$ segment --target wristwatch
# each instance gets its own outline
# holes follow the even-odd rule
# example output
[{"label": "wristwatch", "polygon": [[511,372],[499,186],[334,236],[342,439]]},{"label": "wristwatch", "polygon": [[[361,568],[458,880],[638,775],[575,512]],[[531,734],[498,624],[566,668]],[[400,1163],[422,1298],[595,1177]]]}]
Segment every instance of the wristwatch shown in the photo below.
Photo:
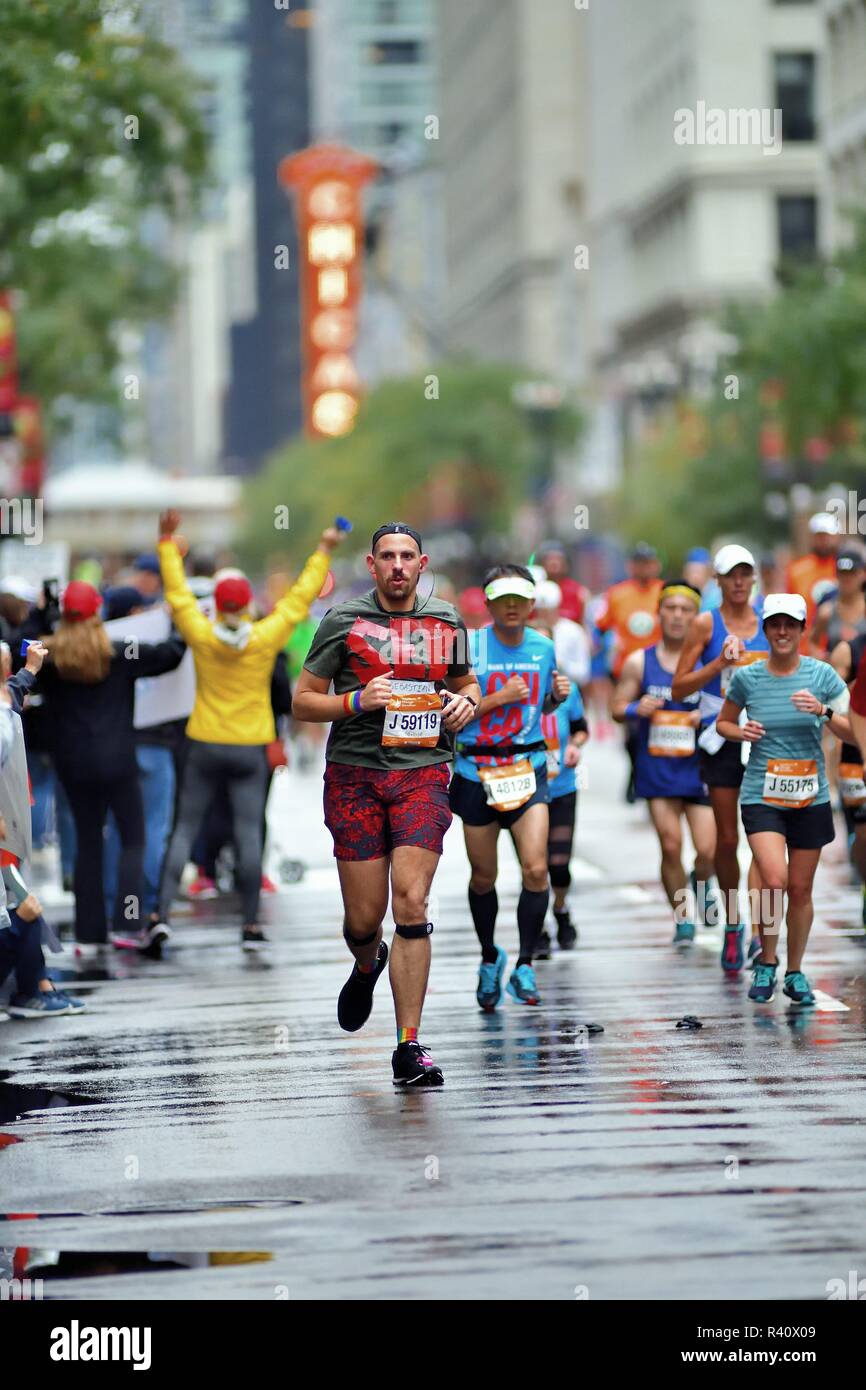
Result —
[{"label": "wristwatch", "polygon": [[824,705],[822,711],[821,718],[829,722],[832,719],[834,712],[829,705]]}]

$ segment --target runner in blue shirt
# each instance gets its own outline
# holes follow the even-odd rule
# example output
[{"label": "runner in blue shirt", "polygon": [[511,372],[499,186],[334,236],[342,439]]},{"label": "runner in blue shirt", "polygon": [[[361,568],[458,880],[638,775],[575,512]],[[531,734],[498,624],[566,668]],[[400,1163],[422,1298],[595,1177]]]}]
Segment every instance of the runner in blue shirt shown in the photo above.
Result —
[{"label": "runner in blue shirt", "polygon": [[[745,927],[740,923],[738,842],[739,838],[738,801],[743,775],[742,749],[718,736],[715,723],[735,667],[765,659],[768,647],[758,615],[751,602],[756,562],[750,551],[737,544],[724,545],[715,556],[714,567],[723,598],[720,608],[700,613],[690,628],[672,684],[672,693],[679,701],[699,691],[702,726],[698,741],[701,776],[707,787],[716,825],[715,867],[727,923],[721,950],[721,967],[730,973],[741,971],[745,962]],[[751,961],[760,950],[760,939],[754,924],[748,956]],[[753,861],[747,879],[752,892],[761,888]]]},{"label": "runner in blue shirt", "polygon": [[[642,651],[632,653],[625,663],[614,697],[613,716],[617,721],[638,720],[635,766],[635,796],[646,799],[661,851],[661,881],[675,916],[674,944],[685,945],[694,941],[696,915],[707,925],[717,925],[720,907],[709,891],[715,845],[715,823],[701,772],[696,742],[701,721],[698,691],[680,700],[673,700],[671,686],[677,664],[698,612],[701,592],[681,579],[666,584],[660,593],[659,614],[663,640]],[[696,849],[691,881],[696,911],[689,908],[686,872],[682,860],[684,818]]]},{"label": "runner in blue shirt", "polygon": [[455,770],[450,787],[451,810],[463,820],[465,844],[471,867],[469,903],[482,954],[476,998],[482,1010],[493,1011],[501,999],[501,984],[507,961],[505,950],[493,944],[497,912],[497,843],[500,827],[510,830],[522,869],[522,889],[516,910],[520,942],[518,962],[508,981],[507,991],[520,1003],[537,1004],[539,999],[532,959],[549,903],[547,848],[549,823],[546,746],[541,731],[541,714],[567,699],[570,682],[556,671],[553,641],[526,626],[535,600],[535,586],[528,568],[515,564],[495,566],[485,577],[484,590],[493,626],[475,630],[473,659],[482,694],[477,717],[461,731],[456,748]]},{"label": "runner in blue shirt", "polygon": [[[783,899],[787,892],[787,966],[783,990],[798,1005],[813,1005],[816,1000],[801,965],[813,917],[812,886],[822,847],[833,840],[835,834],[822,743],[825,720],[835,736],[851,742],[850,722],[845,716],[851,699],[846,684],[828,663],[799,655],[807,614],[806,601],[797,594],[767,594],[763,609],[763,624],[771,649],[768,660],[740,668],[732,678],[717,724],[720,735],[734,743],[749,742],[751,749],[739,799],[744,827],[761,876],[762,886],[760,914],[761,956],[755,964],[750,999],[768,1003],[774,993]],[[741,728],[738,721],[741,711],[746,710],[747,720]]]},{"label": "runner in blue shirt", "polygon": [[[579,687],[572,682],[568,698],[554,712],[542,715],[541,731],[545,741],[549,792],[548,870],[553,898],[553,914],[557,927],[557,942],[560,950],[572,950],[577,940],[577,931],[572,921],[566,899],[571,883],[570,865],[577,811],[578,771],[582,747],[590,737]],[[534,956],[538,959],[550,958],[551,941],[547,931],[543,930]],[[542,623],[536,623],[536,631],[550,632]]]}]

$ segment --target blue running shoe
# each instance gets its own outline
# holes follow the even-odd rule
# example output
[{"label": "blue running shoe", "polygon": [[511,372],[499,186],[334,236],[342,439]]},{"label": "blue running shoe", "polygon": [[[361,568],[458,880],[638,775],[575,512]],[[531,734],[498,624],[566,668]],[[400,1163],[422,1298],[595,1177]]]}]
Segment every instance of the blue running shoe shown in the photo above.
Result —
[{"label": "blue running shoe", "polygon": [[776,975],[777,965],[760,962],[754,968],[752,985],[748,992],[748,998],[756,1002],[769,1003],[775,994]]},{"label": "blue running shoe", "polygon": [[745,928],[740,925],[735,927],[726,927],[724,937],[721,955],[721,964],[724,971],[733,973],[741,971],[744,964],[744,940]]},{"label": "blue running shoe", "polygon": [[675,935],[673,939],[673,945],[688,945],[693,943],[695,936],[695,925],[690,922],[678,922],[675,926]]},{"label": "blue running shoe", "polygon": [[508,993],[519,1003],[530,1005],[536,1005],[540,1002],[535,975],[531,966],[522,965],[515,968],[511,975],[506,988]]},{"label": "blue running shoe", "polygon": [[795,1004],[803,1006],[815,1006],[816,1000],[807,977],[800,971],[787,971],[784,978],[783,991]]},{"label": "blue running shoe", "polygon": [[80,1013],[85,1010],[84,1002],[57,990],[45,991],[33,997],[17,994],[12,997],[6,1007],[10,1016],[18,1018],[31,1019],[53,1016],[60,1016]]},{"label": "blue running shoe", "polygon": [[752,935],[750,939],[748,950],[748,961],[753,967],[756,960],[760,957],[761,951],[761,940],[759,935]]},{"label": "blue running shoe", "polygon": [[507,954],[503,948],[496,947],[496,960],[489,963],[482,961],[479,970],[476,998],[481,1009],[487,1012],[493,1012],[502,999],[502,982],[507,962]]}]

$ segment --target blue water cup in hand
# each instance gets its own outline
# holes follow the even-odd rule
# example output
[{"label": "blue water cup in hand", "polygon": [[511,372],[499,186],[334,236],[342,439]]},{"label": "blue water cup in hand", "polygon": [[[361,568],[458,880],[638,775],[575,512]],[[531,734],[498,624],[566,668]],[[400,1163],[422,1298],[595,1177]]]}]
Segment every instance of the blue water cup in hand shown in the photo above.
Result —
[{"label": "blue water cup in hand", "polygon": [[337,516],[334,521],[334,524],[337,530],[348,533],[352,531],[352,524],[350,520],[343,516]]},{"label": "blue water cup in hand", "polygon": [[22,639],[20,647],[20,653],[22,658],[26,658],[27,652],[31,644],[30,640],[26,639]]}]

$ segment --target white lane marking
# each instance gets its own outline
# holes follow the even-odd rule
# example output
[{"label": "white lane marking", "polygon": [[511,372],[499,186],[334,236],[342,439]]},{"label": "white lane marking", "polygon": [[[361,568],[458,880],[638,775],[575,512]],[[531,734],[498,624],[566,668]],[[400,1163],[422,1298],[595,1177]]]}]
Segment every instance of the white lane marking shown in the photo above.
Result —
[{"label": "white lane marking", "polygon": [[714,952],[720,956],[722,940],[722,935],[719,929],[703,931],[697,930],[695,938],[695,944],[705,950]]},{"label": "white lane marking", "polygon": [[616,892],[618,897],[623,901],[635,904],[643,904],[650,903],[655,901],[654,897],[646,890],[636,885],[623,885],[617,887]]},{"label": "white lane marking", "polygon": [[850,1011],[849,1007],[835,997],[831,996],[820,990],[813,990],[816,1001],[816,1010],[824,1012],[845,1012]]}]

